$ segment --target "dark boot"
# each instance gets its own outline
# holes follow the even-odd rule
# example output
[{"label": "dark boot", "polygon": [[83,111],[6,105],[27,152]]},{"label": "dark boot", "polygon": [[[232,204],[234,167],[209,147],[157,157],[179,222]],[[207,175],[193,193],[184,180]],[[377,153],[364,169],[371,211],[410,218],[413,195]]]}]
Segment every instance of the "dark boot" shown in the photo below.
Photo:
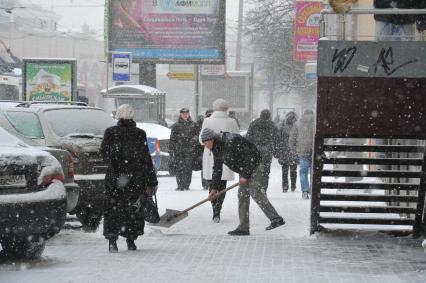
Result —
[{"label": "dark boot", "polygon": [[117,253],[118,251],[118,249],[116,239],[109,239],[109,252],[112,253]]},{"label": "dark boot", "polygon": [[283,218],[280,218],[276,220],[273,220],[269,226],[265,228],[267,229],[264,230],[271,230],[276,228],[285,224],[285,222]]},{"label": "dark boot", "polygon": [[239,230],[238,228],[234,230],[228,232],[228,235],[235,236],[248,236],[250,235],[249,231],[247,231]]},{"label": "dark boot", "polygon": [[128,239],[126,241],[128,249],[129,250],[133,250],[131,251],[137,250],[137,248],[134,242],[134,240]]}]

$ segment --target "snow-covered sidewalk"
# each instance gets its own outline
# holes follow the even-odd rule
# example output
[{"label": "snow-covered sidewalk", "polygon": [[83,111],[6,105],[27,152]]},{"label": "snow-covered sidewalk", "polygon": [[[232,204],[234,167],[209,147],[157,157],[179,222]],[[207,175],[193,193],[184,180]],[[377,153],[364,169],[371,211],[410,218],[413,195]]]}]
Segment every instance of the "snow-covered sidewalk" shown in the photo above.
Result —
[{"label": "snow-covered sidewalk", "polygon": [[[273,167],[268,194],[271,201],[277,210],[286,220],[286,225],[268,232],[264,229],[270,223],[253,201],[251,207],[251,235],[247,237],[232,237],[227,235],[228,231],[234,229],[238,225],[236,189],[227,194],[220,223],[213,223],[210,203],[189,212],[188,217],[169,229],[147,226],[145,235],[136,241],[139,250],[135,252],[127,251],[124,239],[119,240],[119,254],[109,254],[107,250],[107,242],[102,236],[102,228],[94,233],[86,233],[80,230],[64,230],[57,236],[49,241],[42,259],[32,262],[5,262],[0,265],[0,282],[68,283],[143,282],[325,282],[423,282],[426,277],[426,254],[421,246],[421,242],[410,238],[395,238],[373,232],[364,234],[334,233],[309,235],[310,202],[302,199],[300,189],[293,193],[281,193],[281,170],[275,162]],[[158,195],[160,208],[163,212],[166,208],[182,210],[206,197],[208,192],[201,190],[201,183],[199,173],[194,173],[191,191],[175,192],[175,178],[161,177]]]}]

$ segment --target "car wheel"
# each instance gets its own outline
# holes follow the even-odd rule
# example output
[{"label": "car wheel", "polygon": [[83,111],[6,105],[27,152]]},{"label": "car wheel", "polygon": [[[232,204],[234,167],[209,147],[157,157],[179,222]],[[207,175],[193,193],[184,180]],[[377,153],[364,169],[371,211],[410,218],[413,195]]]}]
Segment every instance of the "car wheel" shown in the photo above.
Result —
[{"label": "car wheel", "polygon": [[40,238],[30,237],[27,239],[16,238],[10,239],[2,239],[1,244],[4,252],[6,256],[16,258],[30,259],[31,260],[39,258],[42,254],[44,250],[45,246],[45,238]]},{"label": "car wheel", "polygon": [[84,207],[77,207],[76,210],[76,216],[83,226],[83,230],[89,232],[95,232],[98,227],[102,217],[101,213],[94,211],[96,210],[90,207],[86,206]]}]

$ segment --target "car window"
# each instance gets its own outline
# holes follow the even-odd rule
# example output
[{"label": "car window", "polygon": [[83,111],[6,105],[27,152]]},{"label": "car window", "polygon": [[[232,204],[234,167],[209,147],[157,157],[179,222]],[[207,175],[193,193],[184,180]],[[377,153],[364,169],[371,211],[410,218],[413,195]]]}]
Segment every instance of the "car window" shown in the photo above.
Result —
[{"label": "car window", "polygon": [[96,136],[102,136],[107,128],[116,124],[115,120],[104,111],[90,108],[86,109],[82,108],[72,108],[68,109],[53,109],[45,112],[46,117],[55,134],[62,137],[66,136],[82,134],[88,134]]},{"label": "car window", "polygon": [[26,112],[6,111],[5,116],[16,130],[16,131],[25,136],[30,138],[37,139],[44,138],[43,131],[38,117],[35,113]]}]

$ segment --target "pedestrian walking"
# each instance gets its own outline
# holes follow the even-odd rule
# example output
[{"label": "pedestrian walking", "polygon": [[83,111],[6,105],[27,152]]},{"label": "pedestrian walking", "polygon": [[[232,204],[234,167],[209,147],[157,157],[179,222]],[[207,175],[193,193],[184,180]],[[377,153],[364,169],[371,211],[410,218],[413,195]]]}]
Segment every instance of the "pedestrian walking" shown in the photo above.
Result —
[{"label": "pedestrian walking", "polygon": [[173,125],[171,129],[171,133],[169,145],[169,153],[174,160],[176,167],[176,171],[177,191],[189,190],[192,178],[192,166],[197,153],[196,149],[198,145],[198,138],[199,130],[196,123],[192,121],[188,108],[181,108],[178,122]]},{"label": "pedestrian walking", "polygon": [[304,112],[299,121],[298,127],[296,129],[290,137],[290,144],[296,144],[296,151],[299,158],[299,173],[300,181],[302,192],[302,199],[309,199],[311,189],[311,185],[309,180],[309,176],[311,176],[312,170],[312,154],[313,150],[314,130],[314,112],[308,109],[304,111]]},{"label": "pedestrian walking", "polygon": [[158,184],[156,175],[148,148],[147,143],[146,132],[136,127],[134,120],[134,110],[130,105],[124,104],[117,109],[116,116],[118,122],[116,126],[106,129],[100,150],[101,155],[108,165],[107,172],[105,178],[105,189],[106,199],[104,207],[104,229],[103,233],[105,238],[109,240],[109,252],[118,252],[116,241],[119,235],[126,238],[128,250],[136,250],[135,240],[144,233],[144,220],[143,216],[135,206],[138,199],[147,201],[154,193]]},{"label": "pedestrian walking", "polygon": [[[285,117],[280,127],[278,134],[278,142],[277,155],[279,164],[282,166],[282,188],[283,192],[287,192],[290,187],[292,192],[294,192],[296,188],[298,158],[297,153],[296,144],[290,144],[290,136],[295,135],[295,131],[297,131],[297,116],[295,112],[291,111]],[[290,186],[288,179],[289,171],[290,173]]]},{"label": "pedestrian walking", "polygon": [[267,108],[261,111],[260,117],[252,122],[249,126],[246,136],[247,140],[254,144],[261,154],[261,162],[263,170],[260,175],[260,182],[261,190],[266,193],[268,187],[270,170],[273,156],[277,153],[277,142],[278,144],[277,134],[278,130],[271,118],[271,113]]},{"label": "pedestrian walking", "polygon": [[[250,195],[271,222],[265,229],[270,230],[285,224],[284,220],[277,212],[268,199],[266,194],[261,191],[262,185],[262,174],[264,171],[263,164],[261,161],[262,157],[256,146],[238,134],[226,133],[218,134],[209,128],[205,128],[201,134],[201,139],[205,146],[212,151],[214,158],[214,166],[212,184],[213,188],[219,186],[221,179],[223,164],[227,165],[229,168],[240,175],[239,183],[240,187],[238,191],[239,213],[239,226],[234,230],[227,233],[230,235],[236,235],[241,236],[250,234],[249,229],[249,215]],[[217,190],[213,189],[208,197],[213,201]]]},{"label": "pedestrian walking", "polygon": [[[208,128],[218,133],[222,132],[239,133],[239,128],[235,120],[229,117],[227,113],[229,106],[225,100],[221,99],[218,99],[213,102],[213,109],[214,111],[209,118],[204,119],[202,130]],[[210,193],[213,189],[220,191],[225,189],[228,181],[233,181],[235,177],[234,173],[224,164],[221,173],[220,180],[214,186],[210,183],[213,178],[213,170],[214,160],[213,155],[209,148],[204,147],[203,156],[203,176],[207,181]],[[213,218],[213,222],[220,223],[220,215],[222,207],[226,195],[225,193],[212,202]],[[200,134],[200,141],[202,144],[201,138]]]}]

